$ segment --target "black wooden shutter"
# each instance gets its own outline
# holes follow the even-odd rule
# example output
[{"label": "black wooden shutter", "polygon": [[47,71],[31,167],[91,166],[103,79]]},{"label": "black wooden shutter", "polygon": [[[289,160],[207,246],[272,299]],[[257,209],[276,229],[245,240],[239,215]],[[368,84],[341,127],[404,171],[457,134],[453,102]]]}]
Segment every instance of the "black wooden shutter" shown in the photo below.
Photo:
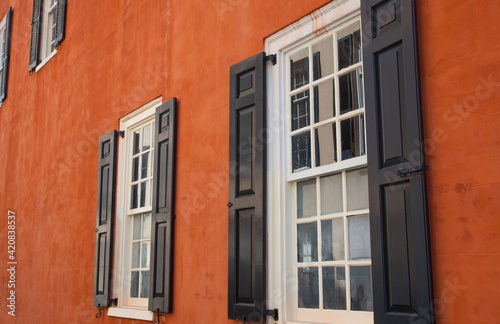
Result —
[{"label": "black wooden shutter", "polygon": [[56,9],[56,21],[54,46],[57,49],[61,42],[64,40],[65,36],[66,11],[67,1],[67,0],[58,0],[57,6]]},{"label": "black wooden shutter", "polygon": [[93,306],[109,307],[109,303],[112,256],[114,217],[115,185],[116,161],[116,136],[117,132],[114,130],[100,137],[99,142],[99,154],[98,187],[97,206],[96,229],[95,261]]},{"label": "black wooden shutter", "polygon": [[363,0],[361,7],[363,34],[363,59],[366,102],[370,209],[374,314],[376,324],[383,323],[399,324],[413,322],[434,324],[432,283],[430,258],[425,175],[425,165],[423,149],[415,15],[415,2],[411,0]]},{"label": "black wooden shutter", "polygon": [[172,262],[174,225],[175,153],[175,146],[176,112],[177,99],[173,98],[156,109],[155,129],[154,176],[154,184],[152,214],[152,239],[149,296],[149,310],[156,312],[170,313],[172,309],[172,300],[171,296],[172,286]]},{"label": "black wooden shutter", "polygon": [[40,21],[41,13],[41,8],[42,0],[33,0],[33,9],[32,14],[31,33],[30,51],[29,62],[29,72],[32,72],[38,64],[39,50]]},{"label": "black wooden shutter", "polygon": [[2,59],[3,71],[2,80],[0,80],[1,84],[0,91],[0,102],[3,102],[6,98],[7,94],[8,80],[9,67],[10,53],[11,31],[12,17],[12,8],[9,8],[6,17],[6,26],[4,38],[4,56],[0,59]]},{"label": "black wooden shutter", "polygon": [[266,160],[265,81],[265,53],[261,53],[230,67],[230,123],[229,156],[230,171],[229,176],[229,239],[228,278],[228,318],[253,322],[264,323],[266,308],[266,219],[265,214]]}]

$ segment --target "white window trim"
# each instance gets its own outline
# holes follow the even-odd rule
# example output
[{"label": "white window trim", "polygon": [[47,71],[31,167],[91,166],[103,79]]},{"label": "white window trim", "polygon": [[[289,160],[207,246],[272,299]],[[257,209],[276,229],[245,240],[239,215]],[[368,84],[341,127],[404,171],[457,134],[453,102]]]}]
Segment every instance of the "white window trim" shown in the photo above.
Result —
[{"label": "white window trim", "polygon": [[[39,57],[41,58],[41,62],[36,66],[35,72],[37,72],[49,61],[57,54],[57,49],[54,49],[51,53],[47,54],[47,50],[49,34],[50,33],[49,29],[50,27],[48,23],[48,18],[50,7],[48,7],[49,0],[42,0],[42,9],[41,13],[42,17],[42,25],[40,30],[39,45],[38,43],[39,49]],[[53,6],[55,11],[57,10],[58,0],[56,0]],[[54,11],[54,16],[56,13]]]},{"label": "white window trim", "polygon": [[[117,184],[115,223],[114,244],[113,248],[114,258],[114,265],[112,275],[112,281],[113,285],[112,294],[112,298],[118,298],[118,305],[108,308],[108,315],[118,317],[152,321],[154,313],[147,309],[147,303],[141,307],[135,306],[127,305],[123,297],[126,293],[125,289],[129,287],[122,278],[126,277],[123,271],[127,268],[124,263],[127,259],[124,255],[126,242],[125,231],[125,219],[128,214],[128,202],[127,195],[128,191],[126,187],[128,176],[127,171],[129,162],[126,156],[128,141],[121,139],[118,145]],[[127,131],[127,129],[151,119],[155,117],[156,108],[161,105],[162,101],[160,96],[124,117],[120,119],[120,131]]]},{"label": "white window trim", "polygon": [[[290,227],[295,223],[286,221],[286,215],[292,214],[293,207],[294,181],[301,179],[305,179],[337,171],[353,169],[367,164],[366,155],[324,166],[309,169],[293,174],[290,169],[287,156],[289,149],[289,143],[288,121],[290,114],[287,110],[287,102],[288,96],[282,84],[289,84],[285,61],[286,53],[293,48],[297,48],[316,38],[321,38],[323,33],[332,27],[359,16],[360,10],[360,0],[340,0],[331,3],[319,9],[266,39],[265,44],[265,53],[277,55],[277,64],[272,67],[268,65],[266,78],[267,86],[267,127],[272,131],[268,140],[267,157],[267,235],[267,297],[269,309],[277,308],[281,311],[278,323],[288,323],[295,324],[304,323],[295,319],[296,302],[287,300],[287,290],[294,288],[287,278],[296,277],[294,266],[290,268],[288,260],[296,259],[295,249],[286,249],[286,243],[293,239],[295,229]],[[364,319],[373,322],[373,313],[368,312],[369,316],[355,311]],[[311,321],[315,316],[311,310]],[[357,323],[356,319],[352,317],[353,323]],[[272,321],[268,318],[268,323],[277,323]]]}]

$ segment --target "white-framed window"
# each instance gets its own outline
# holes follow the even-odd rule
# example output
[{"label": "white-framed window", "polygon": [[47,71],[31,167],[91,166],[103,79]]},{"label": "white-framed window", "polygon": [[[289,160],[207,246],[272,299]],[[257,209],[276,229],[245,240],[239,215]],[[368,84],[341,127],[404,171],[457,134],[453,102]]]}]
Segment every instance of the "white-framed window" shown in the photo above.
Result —
[{"label": "white-framed window", "polygon": [[58,2],[58,0],[42,0],[41,11],[41,24],[39,50],[39,57],[41,62],[37,66],[37,71],[44,66],[46,62],[50,60],[57,52],[57,49],[55,48],[56,26],[56,13]]},{"label": "white-framed window", "polygon": [[115,236],[113,280],[112,298],[118,298],[118,306],[108,308],[108,315],[113,316],[148,320],[152,320],[154,314],[148,310],[148,300],[149,278],[151,243],[151,224],[153,173],[155,114],[156,108],[161,105],[161,98],[158,98],[138,109],[120,120],[120,131],[124,131],[124,138],[120,138],[118,149],[117,187],[116,206]]},{"label": "white-framed window", "polygon": [[373,323],[373,304],[371,278],[371,264],[365,124],[361,45],[360,0],[344,0],[331,3],[272,36],[266,40],[266,53],[277,55],[277,64],[267,71],[267,92],[268,128],[273,130],[268,146],[268,243],[269,276],[268,295],[272,307],[283,309],[281,320],[285,322],[350,323]]}]

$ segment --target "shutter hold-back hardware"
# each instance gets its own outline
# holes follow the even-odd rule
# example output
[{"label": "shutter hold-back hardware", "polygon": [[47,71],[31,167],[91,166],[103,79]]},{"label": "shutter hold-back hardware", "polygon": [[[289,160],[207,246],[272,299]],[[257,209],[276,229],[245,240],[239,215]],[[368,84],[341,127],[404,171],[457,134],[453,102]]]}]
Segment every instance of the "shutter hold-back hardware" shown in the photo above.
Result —
[{"label": "shutter hold-back hardware", "polygon": [[96,318],[100,318],[102,315],[103,306],[102,308],[100,304],[98,304],[98,312],[99,310],[98,314],[95,315]]},{"label": "shutter hold-back hardware", "polygon": [[123,131],[117,131],[117,133],[120,137],[124,138],[125,134],[125,132]]},{"label": "shutter hold-back hardware", "polygon": [[404,168],[400,169],[397,171],[397,175],[402,178],[408,177],[414,175],[421,174],[424,172],[429,170],[429,166],[418,165],[418,166],[408,168]]},{"label": "shutter hold-back hardware", "polygon": [[156,324],[154,323],[159,324],[160,322],[160,309],[158,308],[156,312],[157,320],[156,318],[156,322],[153,318],[153,324]]},{"label": "shutter hold-back hardware", "polygon": [[276,307],[275,309],[267,310],[266,311],[266,316],[270,316],[272,317],[274,321],[278,321],[279,317],[278,316],[278,310]]},{"label": "shutter hold-back hardware", "polygon": [[[102,305],[98,304],[98,311],[99,311],[95,316],[96,318],[100,318],[102,315],[102,310],[105,308],[100,306]],[[110,301],[113,305],[117,306],[118,298],[113,298],[115,299],[110,299]]]}]

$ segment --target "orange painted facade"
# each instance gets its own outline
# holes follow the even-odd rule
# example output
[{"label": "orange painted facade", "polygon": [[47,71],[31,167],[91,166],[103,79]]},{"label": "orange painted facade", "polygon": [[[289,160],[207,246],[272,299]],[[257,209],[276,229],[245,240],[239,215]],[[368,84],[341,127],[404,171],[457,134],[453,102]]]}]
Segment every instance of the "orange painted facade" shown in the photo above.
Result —
[{"label": "orange painted facade", "polygon": [[[16,287],[16,318],[10,317],[6,306],[8,273],[0,270],[0,323],[138,323],[142,321],[107,317],[95,319],[96,309],[92,304],[94,265],[98,137],[119,127],[119,119],[156,98],[178,98],[176,213],[174,252],[173,313],[164,316],[161,323],[236,323],[227,319],[228,242],[227,187],[229,131],[229,67],[263,50],[265,38],[327,3],[323,0],[291,1],[238,0],[196,1],[124,1],[68,1],[66,37],[55,56],[37,72],[29,76],[28,63],[32,1],[0,0],[0,17],[13,7],[12,37],[8,95],[0,110],[0,259],[3,268],[7,259],[7,214],[10,209],[17,213],[16,252],[18,263]],[[421,93],[428,171],[428,195],[433,278],[438,324],[500,324],[500,308],[496,306],[500,291],[500,153],[500,41],[500,24],[496,23],[500,5],[497,0],[437,1],[424,0],[417,3]]]}]

